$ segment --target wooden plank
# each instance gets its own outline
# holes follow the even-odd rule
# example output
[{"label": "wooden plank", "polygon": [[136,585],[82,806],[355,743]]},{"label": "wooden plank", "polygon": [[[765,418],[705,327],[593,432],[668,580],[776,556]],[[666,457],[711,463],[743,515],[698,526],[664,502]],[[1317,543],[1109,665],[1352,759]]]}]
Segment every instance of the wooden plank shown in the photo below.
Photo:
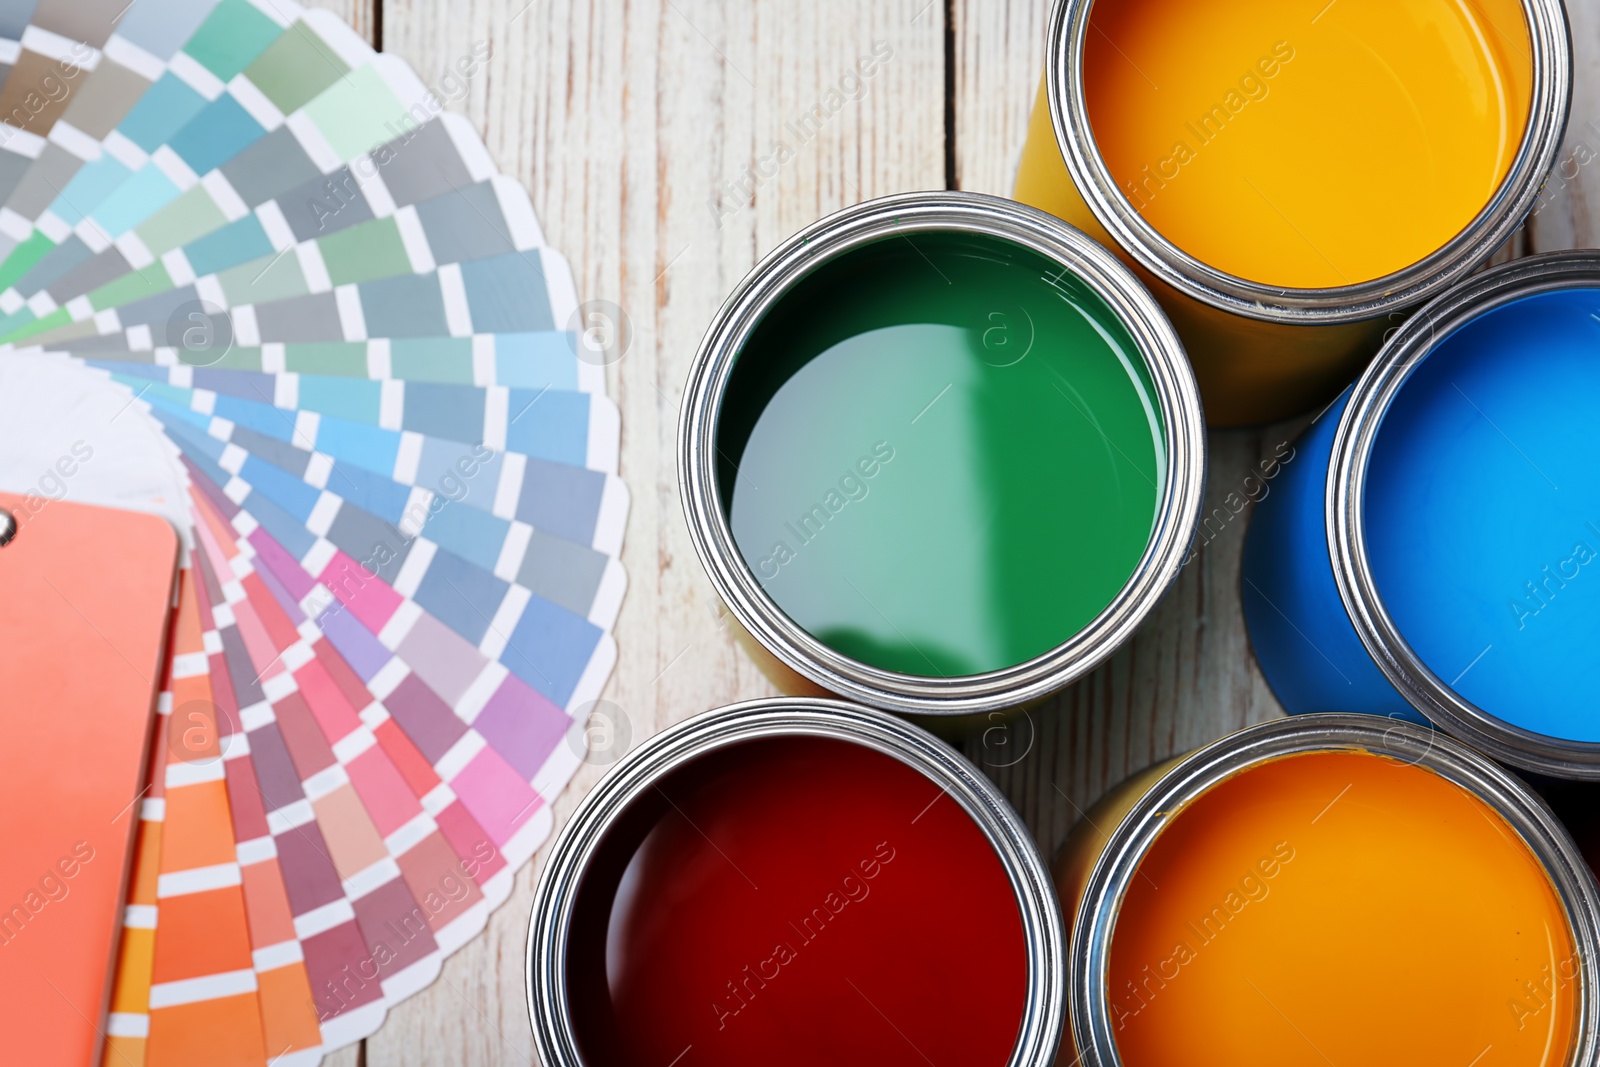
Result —
[{"label": "wooden plank", "polygon": [[[622,470],[634,497],[624,558],[631,584],[616,631],[621,653],[607,697],[622,708],[635,741],[671,722],[710,707],[774,692],[720,625],[712,594],[690,544],[679,504],[674,469],[677,411],[687,369],[706,325],[726,294],[758,257],[796,229],[841,206],[894,191],[943,187],[943,5],[922,0],[830,0],[808,5],[669,0],[622,4],[600,0],[389,1],[383,16],[385,48],[408,59],[431,86],[479,41],[488,42],[491,58],[451,105],[477,123],[502,170],[527,184],[549,241],[570,258],[582,298],[615,301],[631,321],[633,347],[609,372],[610,394],[623,409]],[[523,956],[533,871],[525,871],[486,932],[450,960],[439,983],[397,1008],[367,1046],[371,1062],[387,1065],[527,1063],[532,1057],[523,986]],[[554,806],[559,824],[601,770],[587,766]],[[860,79],[856,63],[880,48],[871,78]]]},{"label": "wooden plank", "polygon": [[1054,0],[953,0],[952,23],[956,29],[953,53],[956,130],[955,145],[957,187],[1009,197],[1044,67],[1045,25]]},{"label": "wooden plank", "polygon": [[362,1042],[336,1051],[325,1056],[322,1061],[322,1067],[360,1067],[364,1062],[365,1048]]}]

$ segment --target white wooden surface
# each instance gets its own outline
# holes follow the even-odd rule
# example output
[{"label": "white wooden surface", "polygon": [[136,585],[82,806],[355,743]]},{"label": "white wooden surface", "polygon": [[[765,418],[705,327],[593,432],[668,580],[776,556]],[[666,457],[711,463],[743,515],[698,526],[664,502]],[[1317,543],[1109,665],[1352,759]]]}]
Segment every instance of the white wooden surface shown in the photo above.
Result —
[{"label": "white wooden surface", "polygon": [[[609,391],[623,411],[622,471],[634,496],[625,552],[631,586],[616,630],[621,660],[606,695],[626,712],[634,741],[702,709],[774,692],[721,627],[680,513],[673,456],[677,409],[687,368],[702,331],[727,291],[763,254],[791,232],[844,205],[891,192],[948,187],[1008,193],[1042,66],[1047,0],[335,0],[327,3],[383,48],[407,58],[429,84],[482,40],[493,55],[454,107],[475,121],[502,170],[527,185],[548,238],[571,261],[581,298],[614,300],[632,320],[633,347],[608,373]],[[1143,631],[1102,669],[1056,701],[1005,727],[972,731],[962,746],[1008,792],[1048,854],[1087,806],[1132,770],[1280,712],[1249,655],[1237,591],[1246,511],[1205,548]],[[329,1059],[336,1065],[501,1065],[534,1063],[522,981],[524,942],[535,862],[483,934],[449,961],[439,983],[400,1006],[364,1045]],[[1578,80],[1569,143],[1545,204],[1508,254],[1593,243],[1600,191],[1600,0],[1571,2]],[[1211,435],[1208,507],[1218,506],[1259,459],[1292,438],[1303,421]],[[786,129],[840,84],[875,45],[893,52],[808,142]],[[554,806],[558,826],[600,771],[586,766]],[[794,155],[775,170],[764,163],[781,141]]]}]

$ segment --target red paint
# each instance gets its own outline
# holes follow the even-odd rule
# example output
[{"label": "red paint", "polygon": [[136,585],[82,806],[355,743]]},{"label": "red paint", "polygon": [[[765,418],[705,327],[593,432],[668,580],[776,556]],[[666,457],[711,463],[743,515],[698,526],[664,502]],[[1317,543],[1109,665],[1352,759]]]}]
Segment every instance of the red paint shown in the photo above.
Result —
[{"label": "red paint", "polygon": [[1023,1013],[1028,968],[1021,919],[1012,887],[987,837],[958,804],[922,773],[874,750],[838,740],[788,736],[751,742],[710,754],[676,772],[639,800],[609,834],[579,890],[569,948],[568,979],[575,1028],[586,1062],[595,1067],[765,1067],[925,1066],[1003,1067],[1013,1050]]}]

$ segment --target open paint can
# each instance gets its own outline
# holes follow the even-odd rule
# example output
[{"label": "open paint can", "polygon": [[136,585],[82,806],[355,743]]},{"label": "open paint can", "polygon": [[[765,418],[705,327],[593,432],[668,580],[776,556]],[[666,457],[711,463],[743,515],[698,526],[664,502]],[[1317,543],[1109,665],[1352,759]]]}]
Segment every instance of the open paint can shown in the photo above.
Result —
[{"label": "open paint can", "polygon": [[1600,690],[1595,683],[1600,633],[1600,469],[1594,460],[1600,435],[1600,253],[1584,251],[1532,256],[1476,276],[1423,309],[1395,336],[1352,390],[1311,426],[1254,514],[1241,569],[1245,616],[1255,654],[1274,693],[1290,712],[1360,711],[1430,720],[1499,760],[1555,777],[1600,779]]},{"label": "open paint can", "polygon": [[1422,727],[1355,715],[1314,715],[1269,722],[1238,732],[1123,786],[1089,812],[1056,860],[1063,906],[1072,916],[1069,1033],[1057,1063],[1104,1067],[1232,1067],[1243,1062],[1305,1067],[1457,1067],[1491,1062],[1509,1067],[1588,1067],[1600,1061],[1600,1024],[1595,1001],[1600,945],[1600,891],[1573,842],[1551,812],[1523,783],[1465,745]]},{"label": "open paint can", "polygon": [[1404,314],[1472,271],[1508,239],[1534,204],[1562,140],[1571,92],[1570,36],[1560,0],[1057,0],[1050,22],[1046,72],[1020,166],[1015,195],[1080,227],[1136,265],[1184,338],[1213,425],[1242,425],[1282,419],[1323,404],[1354,376]]},{"label": "open paint can", "polygon": [[742,282],[715,318],[694,363],[683,403],[679,442],[680,483],[691,537],[710,579],[766,670],[786,692],[835,694],[884,710],[925,715],[988,713],[1046,696],[1095,667],[1132,633],[1174,581],[1194,534],[1203,493],[1205,437],[1197,390],[1177,337],[1146,289],[1106,250],[1049,215],[996,197],[929,192],[870,201],[828,217],[779,246]]},{"label": "open paint can", "polygon": [[535,894],[528,947],[529,1008],[540,1061],[548,1067],[713,1067],[865,1063],[919,1067],[931,1056],[967,1067],[1044,1067],[1054,1060],[1065,1013],[1065,937],[1053,886],[1027,830],[997,790],[975,768],[930,735],[892,716],[838,702],[779,698],[746,703],[695,716],[649,739],[617,764],[586,797],[552,847]]}]

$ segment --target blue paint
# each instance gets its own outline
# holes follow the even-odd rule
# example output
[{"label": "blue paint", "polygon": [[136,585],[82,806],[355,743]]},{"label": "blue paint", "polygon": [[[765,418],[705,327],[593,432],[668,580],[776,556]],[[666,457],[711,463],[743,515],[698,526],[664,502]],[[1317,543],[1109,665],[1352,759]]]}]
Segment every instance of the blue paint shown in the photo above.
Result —
[{"label": "blue paint", "polygon": [[1416,371],[1392,405],[1374,447],[1365,504],[1371,565],[1378,590],[1398,628],[1424,663],[1466,699],[1517,727],[1564,739],[1600,742],[1600,432],[1600,320],[1600,290],[1576,289],[1524,298],[1481,317],[1446,340]]},{"label": "blue paint", "polygon": [[[1380,596],[1401,634],[1429,669],[1474,705],[1516,727],[1567,740],[1600,741],[1600,494],[1600,295],[1596,289],[1572,289],[1521,299],[1483,315],[1441,342],[1395,397],[1374,445],[1364,503],[1369,559]],[[1338,598],[1328,554],[1323,500],[1333,435],[1345,404],[1342,399],[1296,443],[1297,454],[1257,509],[1245,548],[1242,594],[1251,641],[1269,683],[1289,712],[1343,710],[1416,717],[1365,652]]]}]

